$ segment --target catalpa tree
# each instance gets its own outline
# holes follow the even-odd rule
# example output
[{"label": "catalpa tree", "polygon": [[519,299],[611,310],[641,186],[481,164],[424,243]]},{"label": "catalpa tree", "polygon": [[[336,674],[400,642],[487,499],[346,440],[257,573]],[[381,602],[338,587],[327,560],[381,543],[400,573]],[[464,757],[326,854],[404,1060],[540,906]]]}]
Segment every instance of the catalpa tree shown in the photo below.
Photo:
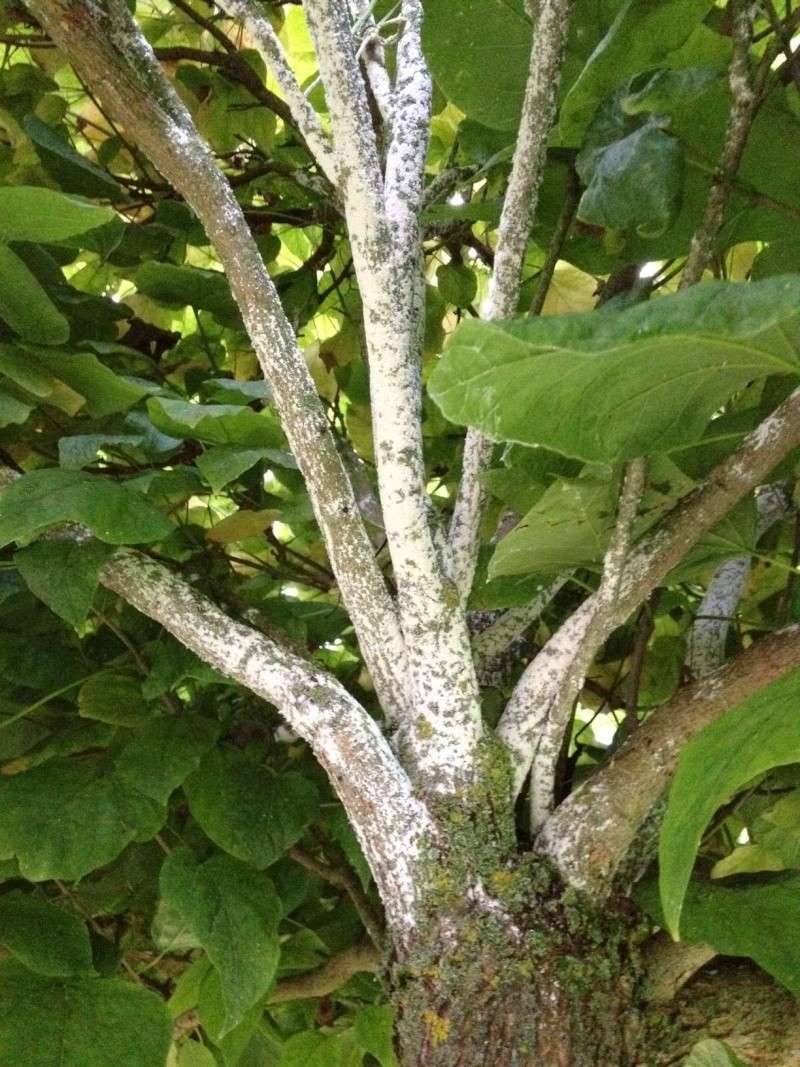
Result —
[{"label": "catalpa tree", "polygon": [[794,484],[800,433],[799,5],[772,0],[29,0],[4,7],[0,77],[0,546],[0,1064],[4,1067],[640,1067],[797,1063],[800,979],[800,534]]}]

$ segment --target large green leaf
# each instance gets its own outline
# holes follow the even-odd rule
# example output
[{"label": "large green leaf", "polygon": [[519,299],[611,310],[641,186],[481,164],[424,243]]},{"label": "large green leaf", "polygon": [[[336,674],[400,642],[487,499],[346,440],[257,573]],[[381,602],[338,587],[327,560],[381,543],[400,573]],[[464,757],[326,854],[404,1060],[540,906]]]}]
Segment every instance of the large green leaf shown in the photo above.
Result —
[{"label": "large green leaf", "polygon": [[519,119],[529,64],[532,33],[522,0],[426,0],[423,30],[423,46],[437,82],[450,100],[474,119],[490,127],[512,130]]},{"label": "large green leaf", "polygon": [[0,494],[0,546],[15,541],[27,541],[50,527],[66,522],[76,522],[85,525],[100,540],[110,544],[133,544],[160,540],[170,535],[174,528],[170,522],[138,493],[108,478],[54,468],[48,468],[31,472],[19,478]]},{"label": "large green leaf", "polygon": [[559,127],[561,136],[567,144],[578,145],[598,106],[613,90],[624,83],[631,75],[657,67],[692,66],[678,52],[712,6],[711,0],[628,0],[620,10],[611,26],[592,54],[583,70],[564,99],[561,111]]},{"label": "large green leaf", "polygon": [[191,813],[205,832],[220,848],[260,869],[264,869],[277,860],[298,840],[317,813],[318,803],[317,791],[312,782],[295,773],[274,776],[233,749],[215,749],[208,754],[197,771],[184,783]]},{"label": "large green leaf", "polygon": [[198,404],[154,396],[148,403],[148,411],[153,424],[162,432],[176,438],[195,440],[211,445],[240,447],[245,449],[280,448],[285,439],[273,415],[266,412],[259,413],[245,406],[222,404]]},{"label": "large green leaf", "polygon": [[86,542],[52,540],[33,544],[15,553],[14,562],[31,591],[53,611],[77,628],[84,623],[90,610],[101,570],[115,550],[110,546],[97,541]]},{"label": "large green leaf", "polygon": [[249,1011],[264,998],[275,977],[280,952],[278,926],[282,913],[281,902],[269,878],[227,855],[217,855],[201,864],[186,848],[172,852],[162,867],[160,883],[162,899],[186,925],[189,932],[203,948],[219,975],[226,1016],[219,1036],[223,1037],[242,1022]]},{"label": "large green leaf", "polygon": [[0,239],[5,241],[56,242],[74,237],[106,224],[117,217],[112,210],[44,187],[24,186],[0,186]]},{"label": "large green leaf", "polygon": [[800,671],[795,670],[734,708],[703,730],[683,751],[671,789],[661,834],[659,851],[661,900],[666,924],[674,936],[678,936],[684,899],[703,831],[716,810],[734,796],[747,782],[771,768],[800,760],[800,717],[797,712],[800,695]]},{"label": "large green leaf", "polygon": [[710,282],[624,310],[492,323],[467,320],[458,329],[430,379],[429,390],[446,416],[454,422],[476,426],[492,438],[545,446],[585,460],[607,462],[664,452],[699,439],[712,415],[731,395],[750,381],[772,374],[800,374],[796,349],[797,317],[800,304],[800,277],[780,277],[746,285]]},{"label": "large green leaf", "polygon": [[93,164],[73,148],[69,142],[52,128],[34,115],[29,115],[23,121],[23,127],[36,146],[36,150],[45,168],[56,180],[64,192],[90,197],[105,197],[113,200],[123,198],[126,194],[122,187],[110,174]]},{"label": "large green leaf", "polygon": [[[755,877],[739,878],[736,885],[727,885],[717,881],[691,880],[687,889],[681,921],[681,941],[709,944],[722,955],[751,958],[795,994],[800,996],[800,943],[795,935],[800,923],[800,874],[792,871]],[[641,895],[643,904],[653,915],[656,921],[661,921],[653,887],[647,886]]]},{"label": "large green leaf", "polygon": [[[46,291],[22,259],[8,245],[0,243],[0,317],[24,340],[40,344],[62,344],[68,339],[70,331],[69,322],[57,308]],[[0,186],[0,194],[5,191]]]},{"label": "large green leaf", "polygon": [[130,842],[148,840],[164,825],[168,796],[198,764],[216,736],[216,730],[204,720],[160,719],[147,726],[114,756],[84,756],[81,760],[55,759],[9,778],[0,777],[0,854],[16,855],[23,876],[32,882],[56,878],[75,880],[115,859]]},{"label": "large green leaf", "polygon": [[116,374],[91,353],[76,353],[50,352],[39,350],[35,353],[38,363],[49,370],[54,377],[59,379],[86,398],[86,412],[94,418],[101,418],[113,414],[126,411],[149,391],[140,384],[130,381]]},{"label": "large green leaf", "polygon": [[148,261],[136,271],[135,282],[138,290],[145,295],[162,303],[177,307],[187,306],[209,311],[224,325],[236,326],[241,324],[240,316],[224,273],[204,270],[200,268]]},{"label": "large green leaf", "polygon": [[25,971],[17,965],[7,963],[0,966],[0,997],[4,1006],[0,1018],[0,1063],[13,1067],[115,1067],[164,1067],[171,1037],[171,1021],[161,998],[145,988],[127,981],[75,977],[66,979],[45,978]]},{"label": "large green leaf", "polygon": [[37,974],[49,977],[94,976],[91,945],[86,927],[77,917],[47,902],[37,895],[14,891],[0,896],[0,942],[18,961]]}]

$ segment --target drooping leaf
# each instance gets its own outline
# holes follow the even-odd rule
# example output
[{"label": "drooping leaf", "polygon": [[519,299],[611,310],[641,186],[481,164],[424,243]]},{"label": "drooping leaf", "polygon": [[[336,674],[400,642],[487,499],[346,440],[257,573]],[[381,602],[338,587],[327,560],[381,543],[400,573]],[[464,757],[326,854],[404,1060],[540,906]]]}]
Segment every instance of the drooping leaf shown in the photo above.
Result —
[{"label": "drooping leaf", "polygon": [[50,527],[66,522],[75,522],[85,525],[100,540],[109,544],[144,543],[162,539],[172,533],[173,525],[137,492],[107,478],[55,468],[35,470],[19,478],[0,493],[0,546],[15,541],[27,541]]},{"label": "drooping leaf", "polygon": [[711,6],[710,0],[628,0],[621,8],[609,30],[597,46],[563,102],[559,122],[560,133],[566,144],[578,145],[598,106],[613,90],[625,82],[631,75],[658,67],[670,67],[675,61],[684,67],[692,64],[672,58],[699,25]]},{"label": "drooping leaf", "polygon": [[282,916],[281,902],[269,878],[227,855],[217,855],[201,864],[187,849],[179,849],[172,852],[161,869],[161,897],[181,918],[192,935],[204,949],[219,975],[226,1012],[225,1022],[219,1036],[223,1037],[242,1022],[247,1014],[266,994],[276,974],[280,951],[277,927]]},{"label": "drooping leaf", "polygon": [[110,1067],[164,1067],[171,1036],[171,1021],[161,999],[146,988],[121,980],[74,977],[63,979],[41,977],[25,971],[21,967],[7,963],[0,965],[0,993],[4,1007],[0,1017],[0,1063],[30,1067]]},{"label": "drooping leaf", "polygon": [[261,535],[274,521],[280,517],[280,511],[273,509],[267,509],[256,511],[242,509],[221,520],[208,530],[206,536],[208,540],[217,543],[230,543]]},{"label": "drooping leaf", "polygon": [[[709,944],[723,955],[751,958],[796,995],[800,995],[800,949],[796,938],[787,933],[796,929],[800,919],[800,875],[793,871],[740,878],[735,886],[716,881],[693,880],[688,884],[681,920],[681,939],[690,943]],[[648,887],[642,894],[644,906],[660,921],[653,888]]]},{"label": "drooping leaf", "polygon": [[220,447],[207,449],[197,460],[196,464],[202,475],[215,493],[250,469],[258,462],[268,456],[272,450],[266,449],[241,449]]},{"label": "drooping leaf", "polygon": [[455,422],[476,426],[492,438],[543,446],[592,462],[609,462],[667,451],[700,438],[713,412],[746,383],[771,374],[800,374],[793,334],[800,297],[800,278],[786,277],[745,285],[710,282],[624,310],[540,318],[500,323],[464,321],[430,378],[429,390],[447,417]]},{"label": "drooping leaf", "polygon": [[81,717],[117,726],[135,727],[141,725],[149,718],[150,710],[143,698],[141,684],[132,673],[104,671],[94,675],[85,682],[78,693],[78,710]]},{"label": "drooping leaf", "polygon": [[[0,243],[0,317],[24,340],[40,344],[62,344],[68,339],[70,331],[69,322],[53,302],[34,274],[17,254],[8,245]],[[0,195],[8,190],[0,187]]]},{"label": "drooping leaf", "polygon": [[670,792],[659,847],[661,900],[666,923],[673,935],[678,936],[685,896],[696,854],[704,830],[716,810],[734,796],[743,785],[766,770],[800,760],[800,720],[796,714],[800,690],[800,672],[793,671],[728,712],[702,731],[683,751]]},{"label": "drooping leaf", "polygon": [[204,405],[158,397],[148,401],[148,411],[155,426],[164,433],[176,438],[195,440],[211,445],[234,446],[247,449],[280,448],[283,443],[283,436],[274,417],[267,413],[258,413],[247,407],[220,404]]},{"label": "drooping leaf", "polygon": [[126,411],[147,394],[147,390],[139,383],[132,382],[116,374],[91,353],[64,353],[39,350],[36,354],[38,362],[59,379],[86,398],[86,410],[94,419]]},{"label": "drooping leaf", "polygon": [[137,289],[147,296],[166,304],[179,307],[188,306],[209,311],[224,325],[236,326],[240,324],[240,316],[225,277],[221,272],[202,270],[198,268],[148,261],[137,270],[135,277]]},{"label": "drooping leaf", "polygon": [[14,562],[31,591],[57,614],[73,626],[78,627],[84,623],[90,610],[101,570],[113,553],[113,547],[96,541],[84,542],[54,540],[34,544],[15,552]]},{"label": "drooping leaf", "polygon": [[205,758],[197,771],[184,783],[191,813],[207,835],[221,848],[235,857],[263,869],[279,859],[300,837],[317,812],[318,796],[314,784],[294,772],[274,777],[233,749],[214,749]]},{"label": "drooping leaf", "polygon": [[52,128],[34,115],[28,115],[23,121],[23,127],[33,142],[45,168],[56,180],[64,192],[89,197],[119,199],[125,195],[123,188],[111,175],[85,158]]},{"label": "drooping leaf", "polygon": [[106,224],[116,217],[112,210],[44,187],[26,186],[2,186],[0,190],[0,240],[6,241],[55,242],[74,237]]},{"label": "drooping leaf", "polygon": [[91,945],[86,927],[77,917],[47,902],[40,897],[15,890],[0,897],[0,943],[23,965],[37,974],[49,977],[94,976]]}]

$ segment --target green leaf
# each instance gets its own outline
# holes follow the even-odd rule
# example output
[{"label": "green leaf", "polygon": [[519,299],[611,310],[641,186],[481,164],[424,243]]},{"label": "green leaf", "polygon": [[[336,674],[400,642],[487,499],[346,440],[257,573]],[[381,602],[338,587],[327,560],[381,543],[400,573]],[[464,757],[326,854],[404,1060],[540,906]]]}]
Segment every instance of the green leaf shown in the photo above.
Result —
[{"label": "green leaf", "polygon": [[698,26],[712,5],[710,0],[628,0],[619,11],[611,27],[595,49],[584,68],[563,101],[559,125],[560,134],[566,144],[579,145],[600,103],[616,88],[624,83],[631,75],[658,67],[670,67],[675,63],[686,66],[691,65],[674,56]]},{"label": "green leaf", "polygon": [[209,449],[196,459],[196,464],[206,482],[210,485],[213,491],[217,493],[228,484],[250,469],[259,461],[268,457],[273,450],[265,449],[240,449],[220,447]]},{"label": "green leaf", "polygon": [[492,438],[548,447],[588,461],[610,462],[667,451],[699,439],[714,411],[748,382],[774,374],[798,374],[797,352],[793,339],[800,299],[800,278],[785,277],[744,285],[710,282],[624,310],[548,317],[498,323],[467,321],[460,325],[429,381],[429,390],[447,418],[454,422],[475,426]]},{"label": "green leaf", "polygon": [[0,1063],[30,1067],[139,1067],[164,1067],[171,1036],[171,1022],[161,999],[149,990],[126,981],[75,977],[61,980],[33,975],[16,966],[5,964],[0,967],[0,996],[4,1005],[0,1021]]},{"label": "green leaf", "polygon": [[110,544],[145,543],[163,539],[171,534],[174,528],[170,522],[138,493],[110,479],[77,472],[49,468],[31,472],[22,476],[0,494],[0,546],[16,541],[28,541],[50,527],[66,522],[80,523],[89,528],[97,539]]},{"label": "green leaf", "polygon": [[353,1022],[355,1035],[360,1045],[379,1061],[382,1067],[397,1067],[397,1058],[394,1051],[393,1037],[394,1033],[394,1014],[390,1005],[369,1005],[358,1009]]},{"label": "green leaf", "polygon": [[116,216],[112,210],[44,187],[24,186],[2,186],[0,190],[0,239],[5,241],[56,242],[80,235],[114,220]]},{"label": "green leaf", "polygon": [[475,299],[477,294],[477,278],[474,272],[465,265],[457,262],[451,262],[440,266],[437,271],[437,286],[443,299],[458,307],[469,307]]},{"label": "green leaf", "polygon": [[24,118],[22,125],[34,144],[44,167],[56,180],[64,192],[90,197],[118,199],[126,195],[122,187],[110,174],[93,164],[74,149],[68,141],[57,134],[54,129],[32,114]]},{"label": "green leaf", "polygon": [[[68,339],[70,332],[69,322],[56,307],[43,287],[22,259],[7,245],[0,243],[0,317],[25,340],[41,344],[62,344]],[[10,190],[0,187],[0,196]]]},{"label": "green leaf", "polygon": [[286,1041],[278,1067],[356,1067],[362,1057],[355,1059],[352,1039],[348,1033],[326,1033],[319,1031],[307,1031],[293,1035]]},{"label": "green leaf", "polygon": [[168,305],[176,307],[190,306],[196,309],[210,311],[221,324],[234,327],[241,326],[241,319],[226,278],[222,272],[148,261],[137,270],[134,279],[138,291],[151,298]]},{"label": "green leaf", "polygon": [[267,993],[275,977],[280,953],[278,925],[282,916],[281,902],[271,882],[263,875],[229,856],[217,855],[200,864],[186,848],[172,851],[162,867],[160,884],[162,898],[178,915],[205,951],[219,975],[226,1016],[219,1037],[224,1036],[245,1020],[246,1015]]},{"label": "green leaf", "polygon": [[0,851],[17,856],[22,875],[32,882],[57,878],[73,881],[115,859],[130,842],[150,840],[165,823],[168,796],[198,764],[216,737],[216,727],[201,719],[156,719],[142,730],[111,759],[107,756],[85,756],[79,761],[59,758],[9,778],[0,777]]},{"label": "green leaf", "polygon": [[141,725],[149,718],[150,712],[142,696],[142,688],[140,682],[131,673],[113,673],[109,671],[103,671],[89,678],[83,685],[78,694],[78,709],[81,717],[117,726],[134,727]]},{"label": "green leaf", "polygon": [[16,384],[37,397],[42,398],[48,397],[53,391],[56,384],[52,375],[45,372],[31,352],[19,347],[9,344],[0,344],[0,371]]},{"label": "green leaf", "polygon": [[78,918],[32,894],[14,891],[0,897],[0,943],[23,965],[37,974],[49,977],[90,976],[94,974],[91,944],[86,927]]},{"label": "green leaf", "polygon": [[667,927],[677,938],[684,900],[696,854],[704,830],[716,810],[730,799],[750,780],[769,769],[800,760],[800,720],[797,715],[797,703],[800,690],[800,671],[795,670],[740,704],[703,730],[684,750],[671,788],[660,839],[660,882],[661,900]]},{"label": "green leaf", "polygon": [[[423,47],[437,83],[452,102],[472,118],[491,128],[513,130],[519,119],[529,63],[532,35],[530,22],[525,15],[522,0],[458,0],[426,0],[423,30]],[[483,74],[481,78],[476,77],[477,70]]]},{"label": "green leaf", "polygon": [[149,390],[116,374],[103,364],[96,356],[89,353],[72,353],[50,352],[39,350],[36,354],[38,362],[49,370],[53,376],[64,382],[87,399],[85,411],[95,419],[126,411],[147,394]]},{"label": "green leaf", "polygon": [[14,562],[30,590],[52,610],[76,629],[84,623],[90,611],[102,568],[113,553],[113,547],[97,542],[58,541],[54,540],[34,544],[15,553]]},{"label": "green leaf", "polygon": [[268,413],[259,413],[247,407],[219,404],[205,405],[157,397],[148,400],[148,412],[154,425],[164,433],[176,438],[195,440],[211,445],[235,446],[247,449],[280,448],[284,441],[282,433],[274,417]]},{"label": "green leaf", "polygon": [[234,749],[215,749],[208,754],[197,771],[186,782],[184,787],[192,814],[209,838],[228,853],[263,870],[277,860],[298,840],[317,813],[318,797],[316,788],[311,781],[291,772],[275,777]]},{"label": "green leaf", "polygon": [[198,1041],[186,1040],[179,1047],[177,1059],[177,1067],[217,1067],[217,1062],[210,1050]]},{"label": "green leaf", "polygon": [[575,165],[586,187],[580,201],[577,215],[583,222],[612,230],[625,231],[633,228],[642,236],[657,236],[666,230],[676,216],[683,188],[684,170],[683,148],[677,140],[653,123],[647,123],[623,138],[602,146],[593,146],[579,155]]},{"label": "green leaf", "polygon": [[6,427],[12,424],[23,424],[28,418],[33,409],[31,405],[24,403],[16,398],[11,396],[3,390],[0,390],[0,427]]},{"label": "green leaf", "polygon": [[[800,874],[791,871],[740,879],[735,887],[717,882],[691,881],[687,889],[682,918],[681,940],[688,942],[709,944],[722,955],[751,958],[795,994],[800,996],[800,946],[794,934],[800,923]],[[657,905],[647,887],[642,894],[644,906],[660,921]]]},{"label": "green leaf", "polygon": [[714,1039],[708,1039],[700,1042],[693,1047],[688,1056],[684,1061],[683,1067],[746,1067],[745,1063],[734,1054],[727,1045]]}]

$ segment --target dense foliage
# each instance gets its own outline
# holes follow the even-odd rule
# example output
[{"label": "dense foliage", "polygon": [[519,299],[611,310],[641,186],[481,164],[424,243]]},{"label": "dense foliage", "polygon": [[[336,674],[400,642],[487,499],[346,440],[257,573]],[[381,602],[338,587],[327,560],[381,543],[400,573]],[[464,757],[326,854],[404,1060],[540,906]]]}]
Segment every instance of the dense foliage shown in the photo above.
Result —
[{"label": "dense foliage", "polygon": [[[331,671],[376,717],[381,713],[307,495],[218,258],[197,218],[101,105],[26,10],[7,1],[0,30],[0,457],[10,473],[0,500],[0,1063],[5,1067],[348,1067],[395,1064],[391,1015],[375,973],[382,910],[366,862],[327,776],[273,707],[228,680],[99,582],[117,546],[139,546],[226,610]],[[453,510],[467,425],[496,438],[478,572],[469,603],[475,631],[549,587],[555,594],[506,656],[482,670],[484,717],[494,725],[526,662],[596,584],[612,534],[625,461],[646,455],[648,476],[633,534],[643,536],[799,384],[800,368],[800,100],[796,4],[757,4],[752,61],[763,75],[762,98],[727,203],[708,281],[677,293],[692,235],[701,221],[730,111],[731,18],[722,0],[578,0],[516,321],[481,321],[531,51],[531,10],[520,0],[425,0],[424,45],[436,86],[424,221],[426,290],[422,422],[430,501],[443,524]],[[380,567],[392,581],[374,470],[368,370],[350,245],[338,206],[257,52],[239,25],[204,0],[137,0],[129,5],[232,185],[293,326],[358,495]],[[797,716],[798,675],[792,673],[715,723],[689,746],[671,796],[662,839],[661,901],[652,874],[639,895],[654,921],[727,954],[748,956],[800,994],[800,727]],[[753,560],[721,633],[724,655],[800,618],[794,453],[769,478],[780,484],[785,506],[765,523],[752,493],[692,549],[640,611],[614,632],[591,667],[558,771],[562,798],[694,674],[697,614],[721,564]],[[264,6],[314,107],[324,115],[325,101],[301,5],[273,0]],[[395,4],[370,5],[384,27],[391,67]],[[691,1063],[734,1063],[720,1047],[699,1049]]]}]

